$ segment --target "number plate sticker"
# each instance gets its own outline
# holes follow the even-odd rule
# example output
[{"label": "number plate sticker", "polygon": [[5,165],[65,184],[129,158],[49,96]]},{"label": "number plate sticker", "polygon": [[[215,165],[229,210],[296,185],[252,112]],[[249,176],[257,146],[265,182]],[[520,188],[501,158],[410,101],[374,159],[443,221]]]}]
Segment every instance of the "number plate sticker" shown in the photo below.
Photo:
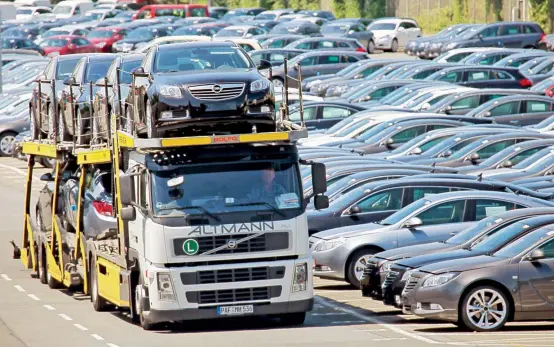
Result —
[{"label": "number plate sticker", "polygon": [[254,310],[253,305],[243,305],[239,306],[230,306],[218,307],[217,310],[217,314],[221,316],[224,315],[239,315],[250,314],[254,313]]}]

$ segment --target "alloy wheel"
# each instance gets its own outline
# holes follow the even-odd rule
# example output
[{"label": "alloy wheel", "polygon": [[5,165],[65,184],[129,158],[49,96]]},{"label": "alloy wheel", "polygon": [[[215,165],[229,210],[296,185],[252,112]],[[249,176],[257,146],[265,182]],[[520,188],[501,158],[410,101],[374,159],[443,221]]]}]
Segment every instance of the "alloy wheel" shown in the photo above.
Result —
[{"label": "alloy wheel", "polygon": [[357,279],[359,280],[361,279],[365,269],[367,265],[368,259],[369,261],[370,255],[368,254],[361,256],[356,262],[354,266],[354,272]]},{"label": "alloy wheel", "polygon": [[3,156],[9,156],[11,155],[13,150],[12,145],[16,137],[10,134],[9,134],[4,136],[3,136],[0,141],[0,150]]},{"label": "alloy wheel", "polygon": [[508,307],[506,301],[503,296],[498,293],[495,289],[489,288],[484,288],[476,291],[470,296],[466,303],[465,312],[471,324],[475,327],[481,330],[492,330],[505,323],[508,312]]}]

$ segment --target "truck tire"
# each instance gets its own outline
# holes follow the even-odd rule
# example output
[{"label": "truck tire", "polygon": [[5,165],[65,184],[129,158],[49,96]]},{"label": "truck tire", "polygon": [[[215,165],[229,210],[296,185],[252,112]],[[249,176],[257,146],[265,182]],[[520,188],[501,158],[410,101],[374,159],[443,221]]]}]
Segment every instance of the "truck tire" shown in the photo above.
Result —
[{"label": "truck tire", "polygon": [[38,277],[41,283],[43,284],[47,284],[47,278],[46,257],[42,244],[39,248],[38,257],[37,259],[38,263]]},{"label": "truck tire", "polygon": [[136,319],[140,325],[145,331],[149,331],[156,330],[159,325],[157,324],[151,323],[146,320],[143,313],[144,313],[142,305],[142,290],[143,282],[142,275],[139,275],[139,280],[134,292],[135,294],[134,298],[135,304]]},{"label": "truck tire", "polygon": [[57,289],[61,287],[61,283],[52,277],[51,273],[48,270],[48,258],[46,254],[45,253],[44,259],[46,276],[46,280],[48,285],[51,289]]},{"label": "truck tire", "polygon": [[91,261],[90,271],[89,275],[91,286],[91,300],[93,307],[95,311],[104,311],[107,306],[106,300],[99,295],[97,275],[96,272],[96,260],[93,258]]},{"label": "truck tire", "polygon": [[292,313],[284,314],[280,316],[279,317],[281,325],[286,326],[293,326],[300,325],[304,324],[306,316],[306,312],[299,312],[295,313]]}]

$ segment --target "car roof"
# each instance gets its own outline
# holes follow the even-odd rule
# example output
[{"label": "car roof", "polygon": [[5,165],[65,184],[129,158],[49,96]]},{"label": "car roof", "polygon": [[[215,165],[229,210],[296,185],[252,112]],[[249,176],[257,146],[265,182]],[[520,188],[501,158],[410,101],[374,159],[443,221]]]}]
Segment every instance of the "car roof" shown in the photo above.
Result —
[{"label": "car roof", "polygon": [[317,51],[312,51],[304,53],[301,55],[304,57],[316,55],[323,55],[332,54],[337,55],[335,54],[347,55],[362,56],[367,55],[367,52],[346,51],[342,50],[315,50]]},{"label": "car roof", "polygon": [[540,205],[542,204],[547,205],[554,206],[554,202],[549,202],[526,196],[510,193],[490,191],[469,190],[467,191],[463,191],[451,192],[429,195],[427,197],[423,198],[432,202],[439,202],[446,199],[467,198],[479,198],[488,199],[492,198],[505,199],[513,200],[515,202],[522,201],[520,202],[534,203]]},{"label": "car roof", "polygon": [[539,95],[531,93],[532,94],[518,94],[505,96],[490,100],[489,103],[490,101],[503,102],[525,99],[526,100],[534,100],[545,101],[554,103],[554,99],[552,97],[548,97],[543,95]]},{"label": "car roof", "polygon": [[137,60],[142,59],[145,57],[146,53],[133,53],[129,54],[124,54],[120,56],[122,61],[125,62],[133,61]]},{"label": "car roof", "polygon": [[257,26],[251,25],[232,25],[223,29],[223,30],[228,29],[247,29],[245,30],[252,28],[257,28]]},{"label": "car roof", "polygon": [[357,40],[353,38],[339,37],[327,37],[323,36],[325,37],[310,37],[298,40],[293,43],[316,41],[330,40],[331,41],[353,41]]},{"label": "car roof", "polygon": [[200,48],[223,47],[237,47],[235,43],[229,41],[225,41],[221,40],[223,41],[195,42],[177,43],[169,45],[162,45],[158,46],[158,51],[171,51],[181,49],[192,48],[196,48],[196,47]]}]

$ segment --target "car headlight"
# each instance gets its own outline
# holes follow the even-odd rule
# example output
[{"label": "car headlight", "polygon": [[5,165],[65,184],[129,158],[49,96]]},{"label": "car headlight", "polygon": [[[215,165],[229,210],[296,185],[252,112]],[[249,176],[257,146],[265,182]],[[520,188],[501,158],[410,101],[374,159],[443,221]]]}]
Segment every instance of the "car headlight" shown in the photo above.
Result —
[{"label": "car headlight", "polygon": [[391,37],[391,36],[387,34],[387,35],[382,36],[380,39],[390,39]]},{"label": "car headlight", "polygon": [[269,88],[270,85],[268,80],[266,79],[261,79],[251,83],[250,87],[250,91],[253,92],[261,91]]},{"label": "car headlight", "polygon": [[346,239],[342,238],[338,238],[336,239],[326,240],[319,243],[318,243],[314,249],[314,252],[318,252],[327,251],[336,248],[344,243]]},{"label": "car headlight", "polygon": [[175,86],[163,85],[159,87],[159,91],[160,95],[167,97],[176,98],[181,98],[182,94],[181,89],[177,86]]},{"label": "car headlight", "polygon": [[407,280],[411,275],[413,271],[414,270],[409,270],[405,272],[401,280],[402,281],[407,281]]},{"label": "car headlight", "polygon": [[393,263],[392,261],[386,261],[386,262],[382,264],[380,268],[380,272],[386,273],[390,272],[391,267]]},{"label": "car headlight", "polygon": [[443,285],[449,282],[458,276],[459,276],[460,273],[454,272],[450,272],[452,273],[448,273],[439,275],[435,275],[430,277],[425,280],[422,286],[423,288],[436,287]]}]

